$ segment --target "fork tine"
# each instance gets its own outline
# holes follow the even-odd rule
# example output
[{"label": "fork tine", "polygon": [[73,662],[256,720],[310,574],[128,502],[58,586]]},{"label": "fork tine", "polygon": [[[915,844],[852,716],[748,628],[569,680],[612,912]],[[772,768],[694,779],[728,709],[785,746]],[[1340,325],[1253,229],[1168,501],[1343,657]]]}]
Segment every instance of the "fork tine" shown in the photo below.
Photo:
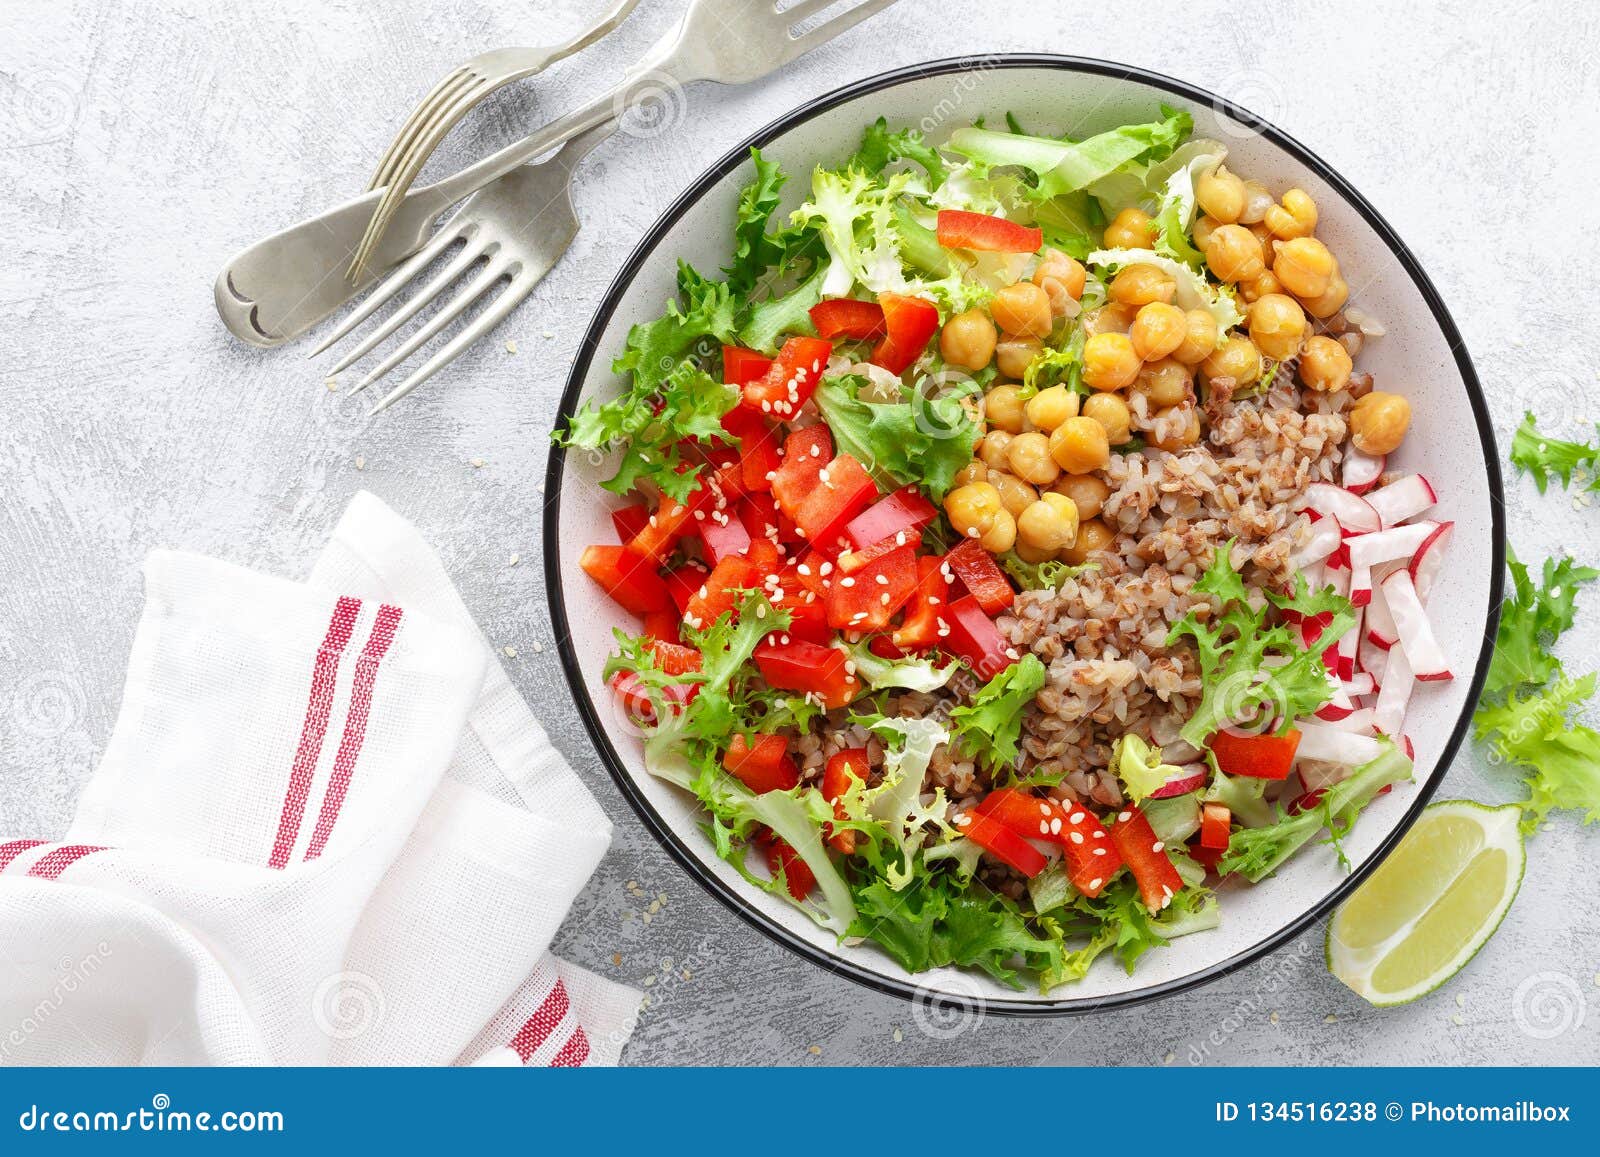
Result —
[{"label": "fork tine", "polygon": [[433,106],[424,120],[419,121],[402,151],[396,153],[389,163],[383,185],[393,184],[397,175],[412,158],[421,155],[424,165],[443,137],[484,95],[489,86],[488,80],[480,76],[472,75],[466,85],[453,89],[446,99],[442,99]]},{"label": "fork tine", "polygon": [[[469,245],[439,274],[396,311],[329,370],[330,375],[337,374],[363,357],[380,343],[390,337],[398,328],[439,296],[468,269],[483,257],[482,250]],[[350,392],[357,392],[363,387],[359,384]]]},{"label": "fork tine", "polygon": [[387,175],[396,157],[409,145],[418,125],[433,108],[443,99],[446,91],[454,88],[461,79],[469,75],[464,66],[460,66],[440,80],[413,109],[408,117],[394,137],[380,160],[367,190],[377,189],[388,183]]},{"label": "fork tine", "polygon": [[[865,0],[857,6],[830,19],[793,40],[791,50],[793,54],[803,53],[847,31],[862,21],[893,4],[896,0]],[[789,16],[795,10],[808,9],[811,13],[825,6],[814,0],[803,0],[794,9],[782,15]],[[791,23],[803,18],[797,16],[792,18]],[[787,59],[794,59],[792,54]]]},{"label": "fork tine", "polygon": [[365,389],[413,354],[468,308],[498,281],[506,275],[507,263],[492,261],[483,271],[468,282],[449,304],[445,306],[391,353],[351,390],[352,394]]},{"label": "fork tine", "polygon": [[368,295],[307,357],[316,357],[344,337],[401,289],[454,242],[468,236],[464,231],[450,228],[448,224],[438,232],[425,247],[406,261]]},{"label": "fork tine", "polygon": [[788,8],[777,13],[792,25],[803,21],[823,10],[835,4],[843,2],[840,0],[798,0]]},{"label": "fork tine", "polygon": [[368,417],[376,415],[404,397],[429,379],[501,322],[531,293],[540,278],[519,276],[498,296],[495,302],[438,351],[421,367],[409,376],[370,411]]}]

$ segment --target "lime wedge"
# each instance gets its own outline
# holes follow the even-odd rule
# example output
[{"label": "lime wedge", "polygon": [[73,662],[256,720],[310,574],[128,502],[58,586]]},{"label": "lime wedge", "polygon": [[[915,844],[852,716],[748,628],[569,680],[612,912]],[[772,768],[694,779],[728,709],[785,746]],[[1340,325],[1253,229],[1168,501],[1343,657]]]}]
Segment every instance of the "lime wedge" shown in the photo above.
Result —
[{"label": "lime wedge", "polygon": [[1385,861],[1334,914],[1328,925],[1325,947],[1328,969],[1345,985],[1377,1007],[1404,1004],[1432,992],[1456,974],[1495,932],[1518,892],[1526,861],[1519,824],[1523,814],[1517,804],[1493,808],[1469,801],[1451,800],[1433,803]]}]

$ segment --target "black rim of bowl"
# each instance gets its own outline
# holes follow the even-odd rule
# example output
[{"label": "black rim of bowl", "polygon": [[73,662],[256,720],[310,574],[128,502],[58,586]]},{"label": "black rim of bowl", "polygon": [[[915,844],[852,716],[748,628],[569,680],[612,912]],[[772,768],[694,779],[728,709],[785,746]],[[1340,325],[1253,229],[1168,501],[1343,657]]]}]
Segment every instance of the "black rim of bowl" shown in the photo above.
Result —
[{"label": "black rim of bowl", "polygon": [[[1463,740],[1488,669],[1502,599],[1505,545],[1503,493],[1495,438],[1481,386],[1456,325],[1429,277],[1388,223],[1364,197],[1312,151],[1260,117],[1196,86],[1142,69],[1098,60],[1061,55],[1010,54],[934,61],[906,67],[844,86],[766,125],[711,166],[651,226],[607,289],[585,334],[560,401],[557,424],[564,423],[574,411],[597,346],[621,298],[643,264],[691,206],[719,181],[746,161],[751,147],[765,147],[797,126],[861,96],[922,78],[981,69],[1053,69],[1136,81],[1220,113],[1262,135],[1315,172],[1353,206],[1393,253],[1419,290],[1448,343],[1471,402],[1487,464],[1493,527],[1491,584],[1484,639],[1463,712],[1452,731],[1430,781],[1421,784],[1404,818],[1367,861],[1306,913],[1235,956],[1177,980],[1107,996],[1053,1000],[984,998],[984,1011],[1009,1016],[1064,1016],[1132,1006],[1193,989],[1236,971],[1292,941],[1336,906],[1391,852],[1427,805]],[[559,501],[564,469],[564,450],[553,445],[548,462],[543,540],[548,599],[562,665],[590,739],[620,790],[653,835],[695,880],[726,906],[764,934],[818,966],[881,993],[932,1003],[962,1003],[961,998],[873,971],[804,940],[760,911],[737,891],[716,878],[649,802],[621,761],[585,683],[570,636],[560,566]]]}]

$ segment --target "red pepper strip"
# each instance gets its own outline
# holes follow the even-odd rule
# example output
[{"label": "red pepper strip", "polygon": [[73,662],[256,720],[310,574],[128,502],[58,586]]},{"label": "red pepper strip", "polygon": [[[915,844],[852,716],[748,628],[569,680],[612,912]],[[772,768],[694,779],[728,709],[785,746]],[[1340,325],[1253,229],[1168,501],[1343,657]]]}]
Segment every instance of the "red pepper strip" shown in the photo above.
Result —
[{"label": "red pepper strip", "polygon": [[781,874],[786,881],[789,892],[794,899],[801,900],[816,886],[815,875],[800,855],[790,844],[774,836],[766,846],[767,865],[775,880]]},{"label": "red pepper strip", "polygon": [[901,374],[920,356],[938,328],[939,318],[937,307],[925,299],[883,292],[878,299],[884,313],[886,335],[873,350],[870,361],[896,374]]},{"label": "red pepper strip", "polygon": [[817,486],[819,476],[833,458],[832,436],[825,424],[819,424],[790,433],[784,445],[782,459],[772,484],[772,494],[780,510],[794,520],[807,497]]},{"label": "red pepper strip", "polygon": [[809,310],[809,315],[820,337],[826,339],[845,338],[863,340],[875,340],[885,335],[884,309],[877,303],[844,298],[823,300]]},{"label": "red pepper strip", "polygon": [[695,529],[701,541],[705,556],[714,566],[726,557],[743,554],[751,548],[752,542],[750,534],[740,519],[724,515],[726,522],[719,522],[716,517],[708,517],[695,523]]},{"label": "red pepper strip", "polygon": [[1221,771],[1228,775],[1280,781],[1289,777],[1300,740],[1300,733],[1292,728],[1283,735],[1234,735],[1224,730],[1214,733],[1208,744]]},{"label": "red pepper strip", "polygon": [[1117,821],[1109,830],[1111,838],[1138,884],[1143,902],[1151,912],[1161,911],[1170,903],[1171,897],[1183,888],[1183,881],[1154,832],[1147,818],[1134,805],[1126,805],[1118,814]]},{"label": "red pepper strip", "polygon": [[909,485],[884,497],[849,522],[845,532],[856,550],[864,550],[887,541],[893,541],[898,545],[914,544],[920,541],[921,531],[935,520],[938,512],[915,485]]},{"label": "red pepper strip", "polygon": [[949,605],[939,617],[949,634],[942,636],[943,647],[968,664],[979,678],[987,681],[1017,660],[1012,649],[973,596],[967,595]]},{"label": "red pepper strip", "polygon": [[669,594],[680,616],[686,612],[691,600],[704,584],[710,572],[701,564],[691,562],[667,572],[664,578]]},{"label": "red pepper strip", "polygon": [[1213,874],[1218,874],[1218,866],[1225,853],[1225,849],[1208,848],[1196,841],[1188,846],[1188,851],[1191,858]]},{"label": "red pepper strip", "polygon": [[765,376],[773,363],[772,359],[755,351],[741,347],[725,345],[723,349],[723,381],[727,384],[741,386]]},{"label": "red pepper strip", "polygon": [[907,606],[907,611],[900,627],[893,632],[892,643],[897,649],[920,650],[937,645],[940,615],[948,600],[949,584],[944,583],[942,559],[932,556],[924,556],[917,559],[918,573],[917,591]]},{"label": "red pepper strip", "polygon": [[774,688],[812,694],[828,709],[845,705],[860,691],[860,682],[846,670],[847,657],[840,649],[791,637],[791,641],[785,645],[770,636],[755,649],[753,657],[764,679]]},{"label": "red pepper strip", "polygon": [[649,521],[650,511],[646,503],[637,503],[611,511],[612,522],[617,533],[619,545],[627,545],[632,542]]},{"label": "red pepper strip", "polygon": [[725,612],[733,612],[737,603],[736,590],[754,589],[760,585],[760,570],[743,556],[731,556],[721,560],[690,599],[684,613],[685,622],[700,629],[710,628]]},{"label": "red pepper strip", "polygon": [[785,342],[772,366],[762,378],[745,384],[741,392],[741,404],[750,410],[781,420],[794,417],[810,398],[820,382],[823,370],[832,354],[832,343],[818,338],[794,337]]},{"label": "red pepper strip", "polygon": [[681,642],[681,620],[679,611],[664,611],[650,612],[643,616],[642,635],[648,638],[674,644]]},{"label": "red pepper strip", "polygon": [[816,549],[810,549],[802,556],[795,569],[795,576],[798,582],[820,599],[825,597],[834,580],[838,577],[836,564]]},{"label": "red pepper strip", "polygon": [[[864,748],[844,749],[830,757],[825,767],[822,782],[822,792],[825,799],[834,804],[835,818],[845,819],[844,809],[838,802],[848,791],[853,781],[865,781],[869,768],[868,751]],[[856,844],[856,831],[839,831],[825,836],[832,847],[844,854],[853,854]]]},{"label": "red pepper strip", "polygon": [[971,595],[975,597],[988,615],[994,616],[1010,607],[1015,599],[1015,592],[1008,578],[989,552],[976,540],[968,538],[961,541],[945,558],[945,562]]},{"label": "red pepper strip", "polygon": [[769,493],[749,492],[735,507],[741,521],[745,526],[752,540],[780,541],[781,536],[780,516],[775,502]]},{"label": "red pepper strip", "polygon": [[701,670],[702,653],[695,648],[656,638],[651,645],[657,668],[673,676]]},{"label": "red pepper strip", "polygon": [[1227,806],[1216,803],[1205,803],[1202,807],[1202,813],[1199,844],[1203,847],[1219,851],[1227,849],[1231,834],[1231,811]]},{"label": "red pepper strip", "polygon": [[854,457],[846,454],[836,456],[818,476],[815,488],[805,497],[794,519],[812,546],[826,553],[836,553],[846,525],[878,497],[878,489],[872,478]]},{"label": "red pepper strip", "polygon": [[1098,896],[1110,879],[1122,866],[1122,858],[1100,821],[1086,808],[1073,802],[1042,799],[1015,789],[1000,789],[990,793],[975,810],[1000,822],[1021,836],[1046,841],[1061,846],[1069,878],[1076,888],[1088,897]]},{"label": "red pepper strip", "polygon": [[829,626],[825,602],[809,592],[787,584],[783,589],[784,597],[776,603],[777,608],[790,614],[790,624],[782,633],[796,639],[819,644],[829,643],[833,638],[833,629]]},{"label": "red pepper strip", "polygon": [[671,609],[673,604],[667,589],[651,562],[621,546],[594,545],[585,549],[580,558],[580,567],[592,578],[617,602],[627,610],[638,615]]},{"label": "red pepper strip", "polygon": [[627,545],[637,554],[660,563],[666,559],[679,539],[690,530],[696,510],[702,511],[713,505],[714,498],[709,488],[699,485],[690,493],[688,503],[680,503],[664,493],[655,511]]},{"label": "red pepper strip", "polygon": [[762,492],[771,490],[772,480],[769,476],[776,471],[780,463],[780,435],[778,429],[756,414],[740,406],[736,406],[723,416],[721,426],[739,441],[740,488],[746,492]]},{"label": "red pepper strip", "polygon": [[656,706],[658,701],[675,711],[692,700],[699,690],[699,683],[671,684],[652,690],[632,672],[619,672],[611,678],[611,686],[630,716],[646,723],[657,722]]},{"label": "red pepper strip", "polygon": [[903,650],[893,642],[890,636],[881,634],[872,637],[868,644],[871,653],[885,659],[894,660],[899,660],[907,657],[907,652]]},{"label": "red pepper strip", "polygon": [[779,735],[760,735],[751,743],[742,735],[735,733],[723,758],[723,766],[757,794],[775,790],[790,790],[799,784],[799,771],[793,760],[787,755],[787,741]]},{"label": "red pepper strip", "polygon": [[836,576],[826,596],[828,623],[836,629],[866,633],[886,629],[893,617],[915,594],[919,582],[914,547],[906,546],[896,550],[852,575]]},{"label": "red pepper strip", "polygon": [[957,829],[995,858],[1030,878],[1038,875],[1048,864],[1047,858],[1014,831],[996,819],[972,811],[957,818]]},{"label": "red pepper strip", "polygon": [[1034,253],[1043,245],[1043,229],[1027,227],[1000,217],[960,210],[940,210],[937,215],[936,232],[940,247],[1011,253]]}]

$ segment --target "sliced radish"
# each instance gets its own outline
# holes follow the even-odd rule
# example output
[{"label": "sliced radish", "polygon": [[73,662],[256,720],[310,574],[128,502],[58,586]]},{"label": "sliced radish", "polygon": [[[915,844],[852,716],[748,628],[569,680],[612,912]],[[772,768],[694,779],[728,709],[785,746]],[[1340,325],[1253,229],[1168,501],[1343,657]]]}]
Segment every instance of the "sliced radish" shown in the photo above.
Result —
[{"label": "sliced radish", "polygon": [[1372,601],[1373,589],[1373,574],[1370,566],[1355,566],[1352,558],[1350,573],[1349,599],[1355,607],[1364,607]]},{"label": "sliced radish", "polygon": [[1388,659],[1383,681],[1374,709],[1374,726],[1383,734],[1392,736],[1400,733],[1411,694],[1415,685],[1413,674],[1403,648],[1395,647],[1388,652]]},{"label": "sliced radish", "polygon": [[1397,641],[1394,622],[1382,586],[1383,581],[1397,568],[1385,563],[1375,575],[1375,594],[1367,609],[1366,622],[1366,637],[1375,647],[1386,651]]},{"label": "sliced radish", "polygon": [[1290,557],[1291,567],[1300,570],[1326,559],[1338,549],[1342,542],[1341,525],[1336,517],[1320,517],[1313,522],[1311,536],[1307,543]]},{"label": "sliced radish", "polygon": [[1336,646],[1337,656],[1336,674],[1342,681],[1354,677],[1357,654],[1362,630],[1362,617],[1358,611],[1356,623],[1340,638]]},{"label": "sliced radish", "polygon": [[1344,719],[1355,710],[1342,682],[1333,674],[1329,672],[1328,679],[1331,695],[1330,700],[1315,712],[1317,718],[1330,722]]},{"label": "sliced radish", "polygon": [[1207,771],[1205,765],[1191,765],[1178,768],[1180,773],[1169,778],[1161,787],[1150,793],[1149,799],[1163,799],[1185,794],[1198,790],[1206,785]]},{"label": "sliced radish", "polygon": [[1305,579],[1307,591],[1319,591],[1325,584],[1325,569],[1322,563],[1313,563],[1301,569],[1301,573]]},{"label": "sliced radish", "polygon": [[1453,678],[1446,658],[1437,641],[1417,593],[1409,569],[1396,570],[1384,580],[1383,589],[1390,613],[1393,617],[1400,647],[1404,650],[1409,668],[1418,680],[1435,681]]},{"label": "sliced radish", "polygon": [[1332,721],[1332,725],[1339,729],[1367,735],[1375,733],[1375,710],[1370,707],[1363,707],[1355,710],[1338,720]]},{"label": "sliced radish", "polygon": [[1454,522],[1444,522],[1438,524],[1433,532],[1419,547],[1413,556],[1408,568],[1419,600],[1425,605],[1442,566],[1444,557],[1453,533]]},{"label": "sliced radish", "polygon": [[1356,534],[1375,532],[1382,529],[1382,520],[1378,513],[1364,498],[1341,487],[1328,483],[1316,482],[1307,486],[1305,492],[1308,508],[1337,519],[1346,532]]},{"label": "sliced radish", "polygon": [[1437,501],[1437,494],[1427,479],[1419,474],[1409,474],[1365,495],[1366,500],[1378,513],[1384,527],[1393,527],[1431,508]]},{"label": "sliced radish", "polygon": [[1383,746],[1377,739],[1331,725],[1302,720],[1295,725],[1302,735],[1296,753],[1296,759],[1316,759],[1351,766],[1364,765],[1382,754]]},{"label": "sliced radish", "polygon": [[1351,569],[1357,571],[1386,562],[1412,559],[1426,541],[1436,533],[1439,525],[1428,520],[1363,535],[1349,540],[1348,547]]},{"label": "sliced radish", "polygon": [[1409,735],[1402,735],[1402,747],[1407,757],[1414,763],[1416,758],[1415,753],[1415,748]]},{"label": "sliced radish", "polygon": [[1352,445],[1346,448],[1342,471],[1342,483],[1344,488],[1358,495],[1363,495],[1375,486],[1382,473],[1386,463],[1386,455],[1368,455]]},{"label": "sliced radish", "polygon": [[[1373,693],[1375,689],[1375,682],[1373,676],[1364,670],[1358,670],[1351,679],[1341,684],[1342,691],[1349,697],[1356,697]],[[1360,657],[1358,652],[1358,664]]]},{"label": "sliced radish", "polygon": [[[1379,647],[1372,639],[1373,630],[1371,626],[1369,613],[1368,631],[1358,650],[1358,665],[1373,681],[1373,692],[1379,691],[1384,681],[1389,653],[1387,648]],[[1377,593],[1381,599],[1381,590]]]}]

